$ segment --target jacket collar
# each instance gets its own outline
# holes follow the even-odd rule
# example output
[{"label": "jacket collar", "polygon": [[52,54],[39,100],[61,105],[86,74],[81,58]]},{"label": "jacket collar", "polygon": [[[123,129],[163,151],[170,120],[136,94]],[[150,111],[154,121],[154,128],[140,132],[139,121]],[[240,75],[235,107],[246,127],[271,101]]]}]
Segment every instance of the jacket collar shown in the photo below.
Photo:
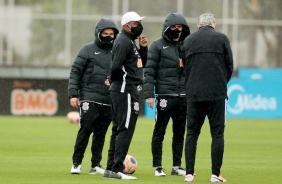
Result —
[{"label": "jacket collar", "polygon": [[133,40],[133,41],[137,38],[135,37],[128,32],[126,30],[122,29],[122,33],[132,40]]},{"label": "jacket collar", "polygon": [[214,29],[212,26],[208,25],[204,26],[203,26],[198,29],[204,28],[207,28]]}]

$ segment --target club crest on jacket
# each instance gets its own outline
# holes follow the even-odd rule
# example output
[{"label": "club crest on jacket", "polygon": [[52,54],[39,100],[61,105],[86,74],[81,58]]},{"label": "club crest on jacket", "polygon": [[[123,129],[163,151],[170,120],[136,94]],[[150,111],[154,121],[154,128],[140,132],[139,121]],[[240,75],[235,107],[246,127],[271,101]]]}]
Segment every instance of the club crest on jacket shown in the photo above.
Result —
[{"label": "club crest on jacket", "polygon": [[89,109],[89,103],[87,102],[83,102],[82,104],[82,108],[85,112],[86,111]]},{"label": "club crest on jacket", "polygon": [[160,105],[159,103],[160,107],[165,108],[167,105],[167,100],[165,99],[160,99]]},{"label": "club crest on jacket", "polygon": [[135,111],[139,111],[139,103],[138,102],[134,102],[134,109]]}]

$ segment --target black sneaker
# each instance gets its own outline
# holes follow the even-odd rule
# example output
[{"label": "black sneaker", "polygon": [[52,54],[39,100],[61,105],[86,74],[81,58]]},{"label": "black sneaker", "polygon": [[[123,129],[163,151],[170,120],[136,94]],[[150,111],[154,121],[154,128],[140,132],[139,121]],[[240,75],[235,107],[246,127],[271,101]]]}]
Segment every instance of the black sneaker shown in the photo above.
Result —
[{"label": "black sneaker", "polygon": [[121,179],[121,175],[117,174],[119,173],[113,172],[111,171],[109,174],[109,178],[114,179]]},{"label": "black sneaker", "polygon": [[103,177],[105,178],[109,178],[110,176],[111,171],[109,170],[105,170]]}]

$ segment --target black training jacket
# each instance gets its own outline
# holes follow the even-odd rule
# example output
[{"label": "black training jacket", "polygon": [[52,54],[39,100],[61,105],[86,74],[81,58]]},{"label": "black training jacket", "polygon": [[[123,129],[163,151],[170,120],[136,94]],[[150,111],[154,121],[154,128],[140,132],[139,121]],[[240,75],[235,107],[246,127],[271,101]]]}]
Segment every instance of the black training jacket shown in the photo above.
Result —
[{"label": "black training jacket", "polygon": [[[185,78],[183,72],[183,67],[180,66],[181,52],[181,48],[183,40],[190,34],[190,30],[188,24],[182,14],[176,13],[170,13],[166,18],[163,27],[162,33],[162,37],[156,40],[150,45],[148,53],[148,60],[145,68],[144,79],[144,98],[154,98],[154,96],[185,96]],[[183,28],[179,42],[173,42],[168,36],[166,32],[170,26],[180,24],[184,27]]]},{"label": "black training jacket", "polygon": [[189,36],[184,42],[183,48],[185,57],[186,90],[187,101],[193,102],[198,101],[210,101],[227,98],[227,84],[231,78],[233,70],[233,60],[232,53],[229,40],[227,36],[217,31],[211,26],[204,26],[194,33]]},{"label": "black training jacket", "polygon": [[101,19],[97,24],[95,28],[95,41],[91,43],[87,44],[81,48],[78,54],[75,59],[71,69],[68,87],[68,92],[69,98],[75,96],[80,98],[80,101],[86,100],[106,104],[110,104],[110,100],[109,87],[104,84],[106,77],[110,74],[110,70],[112,43],[106,43],[101,41],[99,37],[100,33],[103,29],[110,28],[114,29],[116,37],[118,33],[118,29],[115,23],[110,19]]},{"label": "black training jacket", "polygon": [[[120,92],[122,93],[139,94],[139,91],[137,90],[137,86],[143,84],[143,68],[147,61],[147,47],[142,47],[138,48],[135,42],[135,37],[134,37],[124,30],[119,34],[114,42],[112,57],[111,75],[110,80],[111,78],[111,83],[110,90]],[[138,62],[138,56],[139,58],[139,65]]]}]

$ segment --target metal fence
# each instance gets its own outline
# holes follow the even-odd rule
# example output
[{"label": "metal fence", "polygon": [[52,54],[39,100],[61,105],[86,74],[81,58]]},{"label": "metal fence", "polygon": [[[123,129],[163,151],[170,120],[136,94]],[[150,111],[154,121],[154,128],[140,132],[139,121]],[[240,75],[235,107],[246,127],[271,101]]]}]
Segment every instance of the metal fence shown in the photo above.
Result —
[{"label": "metal fence", "polygon": [[94,29],[95,25],[100,19],[105,17],[112,18],[121,29],[120,20],[122,15],[128,11],[135,11],[139,14],[146,17],[143,21],[144,29],[144,33],[148,38],[150,42],[160,37],[165,16],[171,12],[178,12],[184,15],[190,27],[192,32],[196,32],[197,17],[204,12],[210,12],[215,15],[217,24],[217,30],[226,34],[229,38],[231,42],[234,56],[235,69],[242,67],[250,67],[265,68],[282,67],[282,13],[280,10],[282,0],[172,0],[78,0],[0,0],[0,66],[23,66],[52,67],[68,67],[72,64],[75,57],[80,48],[85,44],[94,40]]}]

